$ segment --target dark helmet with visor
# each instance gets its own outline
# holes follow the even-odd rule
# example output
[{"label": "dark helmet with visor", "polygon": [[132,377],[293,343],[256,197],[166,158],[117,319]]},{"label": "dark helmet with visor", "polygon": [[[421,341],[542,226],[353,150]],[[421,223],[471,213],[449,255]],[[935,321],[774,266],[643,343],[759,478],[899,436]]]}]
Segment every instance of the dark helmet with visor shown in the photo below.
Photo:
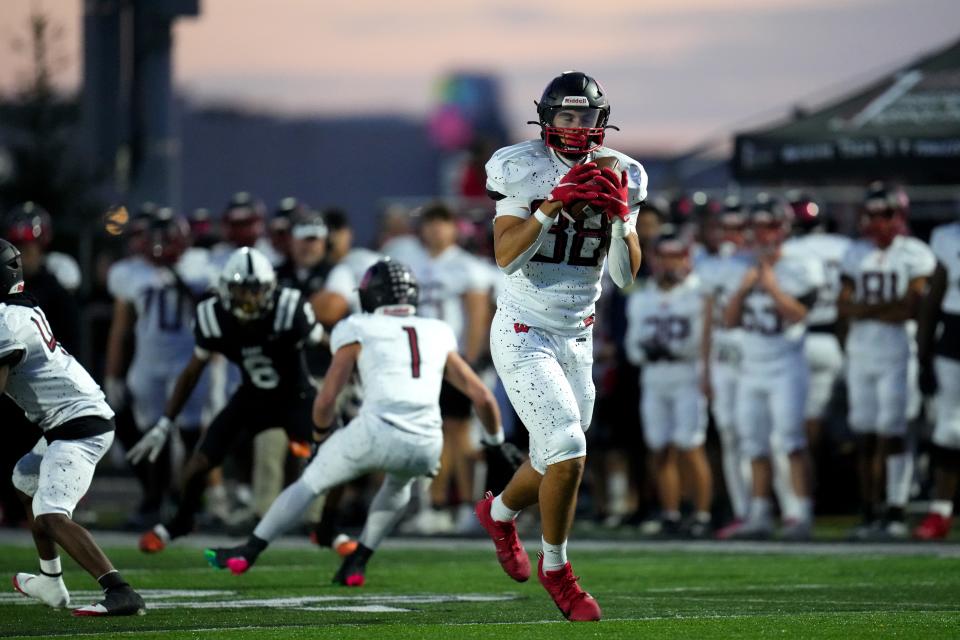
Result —
[{"label": "dark helmet with visor", "polygon": [[537,104],[538,115],[544,141],[547,146],[561,153],[569,155],[584,155],[602,146],[610,112],[610,107],[605,91],[597,80],[579,71],[566,71],[549,82]]}]

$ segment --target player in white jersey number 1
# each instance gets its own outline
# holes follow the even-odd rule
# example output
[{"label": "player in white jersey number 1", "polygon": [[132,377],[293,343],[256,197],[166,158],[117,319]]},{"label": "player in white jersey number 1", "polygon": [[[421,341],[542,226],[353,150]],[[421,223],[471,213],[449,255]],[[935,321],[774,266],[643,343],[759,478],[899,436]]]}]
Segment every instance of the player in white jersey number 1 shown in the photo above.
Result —
[{"label": "player in white jersey number 1", "polygon": [[14,589],[52,607],[67,607],[71,600],[64,584],[57,546],[62,548],[101,585],[106,595],[100,602],[74,610],[74,615],[91,616],[144,614],[144,601],[119,574],[88,532],[72,520],[73,510],[90,486],[96,465],[112,444],[114,435],[113,414],[98,386],[80,364],[60,346],[51,331],[44,314],[33,298],[25,293],[21,257],[15,246],[0,239],[0,393],[7,394],[44,433],[32,450],[21,458],[15,466],[12,481],[30,518],[31,530],[40,560],[40,575],[17,573],[13,579]]},{"label": "player in white jersey number 1", "polygon": [[[489,495],[476,506],[478,518],[494,541],[501,566],[514,580],[525,581],[530,575],[530,563],[516,533],[514,519],[521,510],[539,502],[542,524],[542,551],[538,578],[568,620],[599,620],[601,613],[597,602],[579,587],[565,553],[586,455],[585,431],[591,423],[595,391],[592,380],[592,323],[605,261],[617,286],[630,286],[640,265],[640,245],[634,228],[638,205],[646,197],[646,173],[637,161],[602,145],[610,109],[605,90],[591,77],[579,72],[566,72],[549,82],[537,107],[542,138],[499,149],[486,164],[487,191],[496,202],[494,240],[497,265],[507,274],[491,329],[491,355],[512,403],[530,434],[530,460],[521,466],[500,496]],[[598,170],[596,159],[614,155],[623,171]],[[571,216],[575,203],[590,202],[583,216]]]},{"label": "player in white jersey number 1", "polygon": [[[404,514],[415,477],[435,475],[439,467],[443,439],[439,403],[441,383],[445,379],[470,398],[488,435],[503,443],[499,409],[492,394],[458,353],[457,343],[451,328],[441,320],[415,316],[419,287],[408,266],[386,259],[370,267],[360,284],[359,293],[363,313],[352,315],[335,326],[330,342],[334,357],[312,409],[316,439],[323,443],[301,477],[279,495],[245,544],[236,547],[206,550],[207,559],[215,568],[228,568],[235,574],[246,572],[269,543],[299,522],[303,512],[316,497],[341,484],[373,472],[385,472],[384,480],[373,501],[356,551],[345,558],[333,581],[344,586],[363,586],[367,561]],[[358,414],[346,427],[331,433],[337,396],[356,367],[359,371],[364,399]]]}]

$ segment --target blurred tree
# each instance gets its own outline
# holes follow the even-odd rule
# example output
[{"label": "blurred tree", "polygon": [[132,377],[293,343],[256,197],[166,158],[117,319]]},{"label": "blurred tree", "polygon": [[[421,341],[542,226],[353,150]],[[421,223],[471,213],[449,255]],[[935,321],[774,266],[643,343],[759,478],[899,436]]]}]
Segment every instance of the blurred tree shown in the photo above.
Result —
[{"label": "blurred tree", "polygon": [[16,37],[7,44],[17,58],[27,58],[30,64],[12,95],[0,97],[0,146],[4,146],[11,169],[5,180],[0,177],[0,203],[4,211],[21,202],[31,199],[46,208],[57,221],[59,230],[67,228],[77,232],[79,224],[93,208],[97,179],[83,163],[80,156],[80,110],[77,96],[59,92],[54,85],[55,76],[70,64],[68,57],[58,52],[64,29],[50,22],[50,18],[36,9],[27,20],[25,37]]}]

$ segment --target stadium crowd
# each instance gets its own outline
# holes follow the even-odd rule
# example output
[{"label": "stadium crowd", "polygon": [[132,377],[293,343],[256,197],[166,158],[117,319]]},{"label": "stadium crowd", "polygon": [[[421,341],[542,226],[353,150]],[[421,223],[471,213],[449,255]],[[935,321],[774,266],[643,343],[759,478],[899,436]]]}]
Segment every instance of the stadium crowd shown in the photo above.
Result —
[{"label": "stadium crowd", "polygon": [[[942,538],[949,532],[959,455],[949,435],[960,391],[953,388],[958,355],[955,320],[957,224],[937,228],[928,244],[909,235],[907,194],[896,186],[873,184],[862,201],[856,239],[836,233],[831,211],[801,192],[717,201],[701,193],[668,201],[651,199],[641,207],[636,226],[644,256],[638,280],[626,291],[606,286],[597,310],[594,347],[597,406],[588,436],[591,449],[580,507],[604,527],[637,527],[636,536],[762,538],[774,534],[772,514],[778,507],[786,540],[810,538],[814,513],[843,513],[859,502],[863,520],[850,534],[852,539]],[[355,292],[364,271],[382,255],[411,266],[421,286],[419,315],[443,319],[454,329],[463,358],[479,371],[498,398],[508,441],[525,450],[527,440],[489,359],[490,324],[503,275],[493,262],[489,207],[439,201],[386,211],[376,250],[353,247],[349,213],[335,208],[319,212],[291,197],[278,202],[271,216],[258,198],[240,191],[216,218],[201,209],[188,216],[146,203],[127,217],[115,211],[111,221],[122,229],[126,255],[104,268],[81,270],[71,256],[46,250],[53,232],[51,215],[32,202],[16,207],[3,218],[4,236],[22,251],[27,287],[39,300],[60,343],[70,350],[97,331],[80,330],[77,295],[83,276],[108,292],[114,309],[92,370],[102,372],[101,386],[117,416],[118,438],[127,452],[159,421],[172,388],[193,350],[194,305],[212,288],[233,248],[257,247],[275,266],[279,282],[300,290],[327,331],[359,307]],[[467,397],[445,384],[441,397],[444,443],[440,475],[421,486],[402,531],[426,534],[476,533],[473,505],[484,489],[503,488],[503,473],[486,474],[480,428]],[[279,425],[265,424],[206,478],[204,525],[241,525],[263,515],[282,488],[297,478],[304,452]],[[129,463],[143,491],[139,506],[123,526],[146,530],[183,499],[177,494],[186,457],[241,379],[234,368],[216,360],[204,373],[174,425],[180,439]],[[326,511],[319,500],[306,516],[316,540],[325,545],[345,544],[335,513],[354,524],[374,486],[361,481],[334,490]],[[811,309],[772,345],[750,342],[780,330],[769,291],[783,289],[805,300]],[[2,463],[5,475],[35,440],[27,430],[13,429]],[[3,490],[3,524],[16,526],[24,514],[6,484]],[[929,514],[911,531],[906,523],[910,503],[929,503]],[[322,379],[331,356],[320,353],[305,363],[315,381]],[[359,402],[351,385],[339,409],[346,420]],[[25,419],[14,404],[3,398],[3,422]],[[768,269],[779,282],[762,285]]]}]

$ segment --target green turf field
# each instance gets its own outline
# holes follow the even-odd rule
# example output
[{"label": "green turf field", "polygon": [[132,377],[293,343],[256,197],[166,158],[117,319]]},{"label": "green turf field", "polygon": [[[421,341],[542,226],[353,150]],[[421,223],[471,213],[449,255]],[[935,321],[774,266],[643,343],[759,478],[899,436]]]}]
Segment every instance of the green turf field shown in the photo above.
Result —
[{"label": "green turf field", "polygon": [[[466,550],[388,548],[377,554],[368,571],[368,585],[356,590],[328,584],[339,562],[332,553],[313,549],[270,549],[244,577],[206,567],[200,548],[175,548],[157,556],[145,556],[130,548],[108,548],[109,555],[147,599],[149,610],[145,617],[112,619],[74,618],[66,611],[49,609],[12,592],[0,593],[0,637],[62,637],[107,638],[125,637],[271,640],[275,638],[345,638],[370,640],[449,638],[698,638],[766,637],[789,638],[947,638],[960,636],[960,557],[866,553],[857,549],[804,547],[802,553],[733,553],[720,546],[686,552],[669,546],[624,550],[572,550],[572,559],[583,584],[600,602],[605,616],[603,622],[572,624],[563,620],[535,578],[524,584],[513,583],[501,572],[492,554],[471,543]],[[0,545],[0,569],[5,576],[37,567],[32,548]],[[76,605],[96,599],[92,581],[68,561],[64,562],[66,581]]]}]

